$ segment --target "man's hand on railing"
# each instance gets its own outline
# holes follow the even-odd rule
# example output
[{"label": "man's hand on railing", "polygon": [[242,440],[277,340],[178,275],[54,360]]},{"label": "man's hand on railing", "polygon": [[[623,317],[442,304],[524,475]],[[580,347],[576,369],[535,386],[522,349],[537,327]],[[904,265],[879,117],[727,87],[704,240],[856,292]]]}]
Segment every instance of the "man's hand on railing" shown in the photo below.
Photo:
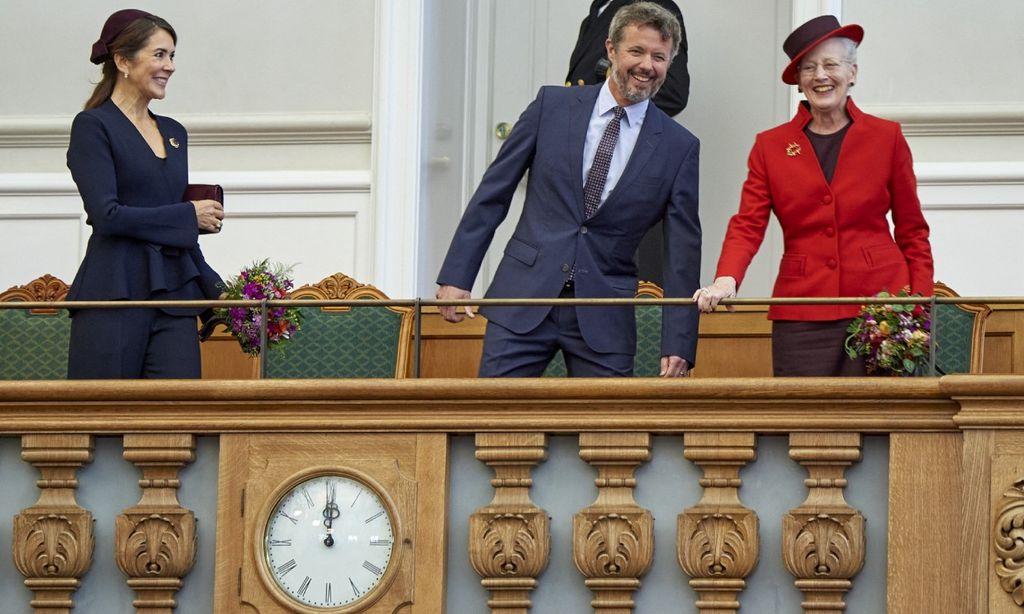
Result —
[{"label": "man's hand on railing", "polygon": [[689,365],[687,360],[680,357],[672,355],[673,356],[662,356],[661,360],[659,377],[678,377],[687,376],[689,369]]},{"label": "man's hand on railing", "polygon": [[[470,298],[470,292],[466,290],[449,285],[440,285],[435,296],[439,300],[465,300]],[[438,308],[441,315],[447,321],[455,323],[461,322],[465,317],[458,312],[458,307],[454,306],[442,306]],[[470,318],[475,318],[472,306],[467,305],[463,307],[465,315]]]},{"label": "man's hand on railing", "polygon": [[[715,279],[712,285],[699,288],[694,294],[693,298],[701,312],[708,313],[714,311],[720,301],[725,298],[734,298],[736,295],[736,279],[730,276],[723,276]],[[735,307],[729,304],[726,309],[731,312],[735,312]]]}]

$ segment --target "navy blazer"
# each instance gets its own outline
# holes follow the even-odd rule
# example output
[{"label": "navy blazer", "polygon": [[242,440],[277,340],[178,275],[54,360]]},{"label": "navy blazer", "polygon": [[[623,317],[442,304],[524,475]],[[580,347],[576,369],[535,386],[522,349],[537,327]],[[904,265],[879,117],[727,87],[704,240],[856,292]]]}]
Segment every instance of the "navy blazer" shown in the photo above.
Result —
[{"label": "navy blazer", "polygon": [[[485,298],[557,298],[574,262],[576,266],[575,291],[576,298],[633,298],[637,288],[637,272],[633,257],[642,236],[659,220],[663,220],[667,255],[664,268],[666,297],[690,297],[699,286],[701,237],[698,209],[699,139],[650,104],[634,150],[616,186],[594,216],[584,221],[583,186],[583,151],[588,125],[601,85],[569,88],[546,86],[522,114],[469,202],[437,279],[438,283],[470,289],[496,228],[507,215],[514,192],[526,171],[530,170],[524,209]],[[633,307],[577,307],[581,335],[592,350],[605,353],[636,353],[636,327]],[[666,308],[662,333],[662,355],[679,355],[694,365],[697,338],[698,312],[690,306]],[[530,332],[545,318],[551,307],[491,307],[480,311],[492,321],[519,334]]]},{"label": "navy blazer", "polygon": [[[194,205],[181,199],[188,181],[187,133],[181,124],[170,118],[153,115],[165,143],[166,159],[157,157],[139,131],[109,98],[102,106],[79,113],[73,122],[66,162],[82,198],[92,232],[83,261],[69,291],[68,300],[130,300],[213,299],[219,296],[221,279],[205,261],[198,244],[198,226]],[[172,315],[197,315],[203,309],[164,309]]]}]

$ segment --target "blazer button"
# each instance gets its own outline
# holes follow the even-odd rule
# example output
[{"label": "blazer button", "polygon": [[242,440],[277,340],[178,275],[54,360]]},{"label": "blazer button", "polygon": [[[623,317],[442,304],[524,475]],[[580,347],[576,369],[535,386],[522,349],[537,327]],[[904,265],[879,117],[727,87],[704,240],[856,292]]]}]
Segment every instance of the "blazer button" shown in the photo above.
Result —
[{"label": "blazer button", "polygon": [[571,81],[566,81],[565,84],[566,88],[567,87],[571,86]]},{"label": "blazer button", "polygon": [[562,272],[569,272],[571,267],[570,266],[569,264],[563,264],[561,267]]},{"label": "blazer button", "polygon": [[827,227],[825,230],[825,234],[829,237],[833,237],[835,234],[835,229],[832,227]]},{"label": "blazer button", "polygon": [[834,269],[836,268],[838,263],[835,259],[830,258],[827,262],[827,265],[829,269]]},{"label": "blazer button", "polygon": [[831,195],[825,195],[822,202],[824,206],[832,203],[833,199]]},{"label": "blazer button", "polygon": [[584,79],[579,79],[578,81],[578,85],[581,86],[585,85],[585,83]]},{"label": "blazer button", "polygon": [[588,233],[588,229],[586,226],[582,226],[580,230],[581,235],[582,234],[586,234]]}]

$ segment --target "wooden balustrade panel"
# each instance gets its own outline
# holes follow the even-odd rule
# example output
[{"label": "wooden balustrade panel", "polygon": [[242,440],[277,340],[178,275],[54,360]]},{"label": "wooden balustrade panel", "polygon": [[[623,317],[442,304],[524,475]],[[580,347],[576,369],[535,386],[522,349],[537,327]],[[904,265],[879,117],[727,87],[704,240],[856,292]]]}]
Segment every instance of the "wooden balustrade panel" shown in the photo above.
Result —
[{"label": "wooden balustrade panel", "polygon": [[[369,436],[517,432],[533,437],[546,433],[580,433],[581,456],[598,468],[598,509],[605,518],[586,516],[581,535],[636,542],[630,561],[599,570],[621,572],[615,577],[591,574],[591,589],[613,599],[599,602],[625,612],[643,573],[643,509],[632,503],[633,470],[646,459],[649,434],[790,433],[792,457],[808,468],[808,498],[792,515],[787,527],[786,556],[812,612],[842,609],[843,592],[860,566],[858,513],[843,501],[844,469],[859,458],[859,437],[869,433],[890,434],[894,470],[890,512],[890,612],[911,611],[904,596],[927,593],[943,603],[914,604],[934,612],[959,599],[958,613],[1020,612],[1017,576],[1020,565],[1013,527],[1024,522],[1020,504],[1024,497],[1024,377],[983,375],[930,378],[805,379],[765,378],[650,380],[425,380],[394,381],[0,382],[0,433],[23,435],[24,458],[41,470],[39,503],[20,514],[31,521],[49,517],[43,507],[68,520],[76,553],[91,551],[83,524],[70,519],[85,512],[74,503],[75,471],[91,460],[92,438],[98,434],[180,437],[182,433],[258,433],[277,441],[283,433],[324,433],[360,439]],[[86,559],[76,555],[66,574],[48,580],[46,565],[25,575],[43,581],[32,588],[54,603],[55,611],[67,611]],[[942,498],[953,502],[933,512],[959,515],[959,546],[933,543],[954,533],[949,519],[932,522],[921,511]],[[189,445],[162,446],[148,443],[137,449],[162,449],[163,460],[180,465]],[[593,567],[601,558],[586,552],[602,540],[577,540],[577,564]],[[15,556],[27,560],[30,530],[19,527],[13,533]],[[722,497],[738,484],[722,474],[712,485]],[[826,543],[840,546],[830,560],[814,548]],[[935,490],[919,501],[908,488]],[[167,497],[174,478],[164,475],[162,490]],[[443,501],[433,500],[431,510],[443,509]],[[958,462],[963,473],[959,486],[955,474]]]},{"label": "wooden balustrade panel", "polygon": [[173,614],[176,605],[175,594],[183,585],[183,577],[192,569],[196,551],[196,520],[194,514],[180,505],[176,495],[180,484],[178,473],[184,465],[194,460],[195,438],[189,434],[125,434],[124,439],[124,458],[137,466],[143,474],[139,482],[142,492],[139,502],[118,516],[115,523],[115,557],[119,568],[128,577],[127,583],[137,594],[133,604],[139,614]]},{"label": "wooden balustrade panel", "polygon": [[573,518],[573,549],[575,566],[585,577],[585,584],[595,594],[591,604],[595,612],[603,614],[632,614],[634,604],[632,593],[641,587],[640,579],[652,565],[654,543],[652,514],[638,505],[632,495],[636,485],[635,469],[650,458],[651,437],[649,433],[585,433],[580,435],[580,457],[598,469],[598,476],[595,481],[599,493],[594,503],[576,513]]},{"label": "wooden balustrade panel", "polygon": [[547,437],[542,433],[481,433],[476,436],[476,458],[494,469],[496,477],[490,482],[496,493],[490,504],[475,511],[469,518],[469,556],[473,569],[482,577],[481,584],[490,592],[491,598],[488,602],[492,614],[526,614],[531,607],[530,593],[537,587],[537,578],[547,565],[550,551],[549,518],[547,512],[532,502],[529,492],[533,482],[530,476],[532,467],[546,458]]},{"label": "wooden balustrade panel", "polygon": [[704,476],[700,482],[705,494],[699,503],[678,516],[677,551],[680,565],[691,578],[690,585],[698,595],[697,606],[701,614],[733,614],[740,609],[739,593],[746,587],[745,578],[753,571],[758,559],[758,515],[742,504],[738,494],[741,483],[739,472],[742,467],[756,458],[755,437],[754,433],[687,433],[684,437],[684,456],[704,470]]},{"label": "wooden balustrade panel", "polygon": [[797,578],[796,585],[804,594],[803,607],[805,614],[831,614],[845,609],[844,595],[852,587],[852,579],[863,566],[865,555],[864,517],[846,502],[843,493],[848,481],[844,477],[846,468],[861,458],[861,435],[857,433],[832,433],[811,432],[790,434],[790,457],[806,468],[810,477],[804,481],[809,490],[806,501],[783,518],[783,557],[787,570]]},{"label": "wooden balustrade panel", "polygon": [[22,439],[22,458],[38,469],[40,496],[35,504],[14,517],[12,547],[15,566],[26,579],[25,584],[34,594],[31,605],[35,614],[69,614],[74,606],[73,594],[80,584],[80,579],[91,566],[94,546],[93,515],[78,505],[75,496],[78,469],[93,460],[94,440],[92,436],[81,434],[50,434],[46,435],[25,435]]}]

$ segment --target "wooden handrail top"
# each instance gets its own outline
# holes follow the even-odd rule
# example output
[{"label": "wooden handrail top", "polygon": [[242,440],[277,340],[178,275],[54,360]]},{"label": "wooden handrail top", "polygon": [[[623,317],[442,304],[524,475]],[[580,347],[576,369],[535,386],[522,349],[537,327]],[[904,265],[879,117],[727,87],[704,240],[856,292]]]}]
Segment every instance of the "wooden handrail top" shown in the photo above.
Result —
[{"label": "wooden handrail top", "polygon": [[853,431],[864,432],[951,431],[983,424],[1024,427],[1024,376],[954,376],[935,378],[722,378],[661,380],[656,378],[594,379],[464,379],[378,380],[22,381],[0,382],[0,433],[10,435],[40,432],[96,433],[161,432],[212,433],[237,432],[328,432],[351,431],[449,432],[524,431],[560,432],[637,431],[672,433],[701,430],[782,433],[798,431]]}]

